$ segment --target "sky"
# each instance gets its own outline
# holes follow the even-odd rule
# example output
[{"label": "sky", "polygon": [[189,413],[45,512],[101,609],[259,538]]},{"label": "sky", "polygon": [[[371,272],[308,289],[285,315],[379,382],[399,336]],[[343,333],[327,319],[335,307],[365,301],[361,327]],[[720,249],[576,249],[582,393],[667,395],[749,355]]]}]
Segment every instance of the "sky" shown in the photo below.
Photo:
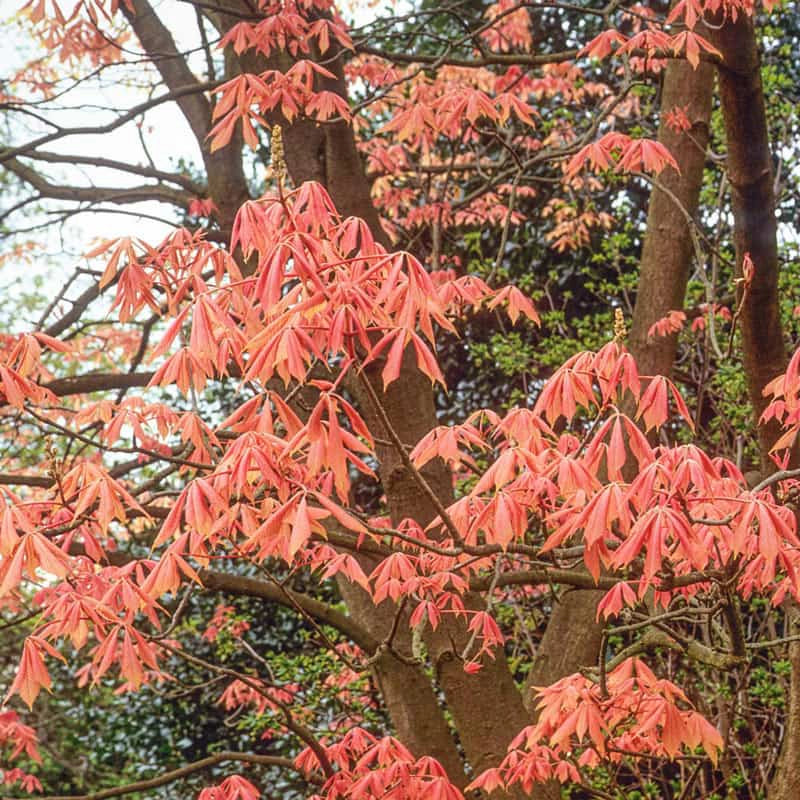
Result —
[{"label": "sky", "polygon": [[[135,235],[151,243],[159,242],[172,227],[168,222],[157,222],[153,217],[174,218],[174,209],[159,203],[150,202],[117,207],[126,214],[90,212],[78,215],[64,223],[26,238],[35,238],[45,245],[33,260],[8,260],[0,270],[0,291],[6,298],[11,293],[19,296],[31,288],[32,276],[36,277],[45,293],[49,294],[63,277],[76,267],[87,265],[82,256],[99,240],[121,235]],[[140,132],[135,124],[128,124],[112,132],[98,136],[70,136],[45,145],[47,150],[78,155],[99,155],[135,163],[147,163],[142,138],[156,166],[167,171],[177,171],[175,165],[181,159],[201,164],[199,148],[185,120],[173,102],[146,112]],[[134,105],[147,97],[143,90],[122,83],[123,70],[115,70],[102,82],[93,81],[84,88],[76,89],[44,113],[46,118],[63,126],[73,127],[103,124],[117,116],[112,109]],[[18,71],[34,54],[31,43],[13,19],[24,0],[0,0],[0,29],[11,46],[0,47],[0,76],[6,79]],[[144,179],[115,171],[70,165],[48,165],[48,174],[63,177],[67,185],[106,185],[118,187],[143,184]],[[162,0],[156,5],[166,14],[172,31],[196,30],[192,6],[171,0]],[[48,128],[17,114],[8,114],[12,130],[12,144],[33,139]],[[30,223],[23,215],[17,215],[14,221],[19,226]],[[0,250],[7,250],[9,243],[0,241]],[[0,200],[0,207],[8,205]]]},{"label": "sky", "polygon": [[[147,95],[140,90],[122,83],[123,78],[133,76],[135,71],[111,70],[102,82],[94,81],[69,93],[62,101],[51,105],[45,116],[50,120],[64,126],[85,126],[107,123],[117,115],[112,109],[129,106],[146,99]],[[183,117],[173,104],[166,104],[148,112],[143,119],[143,138],[147,141],[148,151],[158,167],[168,170],[177,159],[189,157],[199,164],[199,149]],[[128,161],[146,163],[146,156],[135,124],[128,124],[118,130],[98,136],[80,135],[57,140],[45,147],[49,150],[80,155],[101,155]],[[16,34],[13,46],[0,49],[0,74],[7,75],[21,68],[32,53],[30,45],[18,27],[5,23],[21,4],[21,0],[0,0],[0,20],[4,29]],[[177,32],[195,23],[190,6],[171,0],[162,0],[158,7],[164,9],[171,28]],[[142,179],[106,170],[92,170],[92,177],[99,183],[114,181],[117,186],[139,184]],[[32,133],[42,132],[43,126],[36,124],[30,127],[15,114],[15,125],[19,129],[14,139],[23,140]],[[90,185],[87,171],[75,167],[65,169],[72,179]]]},{"label": "sky", "polygon": [[[176,164],[182,159],[201,165],[199,148],[186,122],[174,103],[167,103],[146,113],[140,132],[133,123],[101,136],[72,136],[46,145],[47,150],[80,155],[98,154],[133,162],[148,163],[141,139],[146,141],[149,154],[156,166],[167,171],[177,171]],[[92,241],[112,235],[135,235],[157,243],[168,231],[170,226],[150,218],[174,214],[172,208],[156,203],[142,203],[135,206],[124,206],[117,211],[142,213],[147,216],[139,218],[118,213],[104,214],[93,211],[73,218],[62,229],[51,232],[48,248],[54,256],[63,248],[73,261],[90,248]],[[144,92],[122,82],[135,78],[137,69],[111,70],[102,84],[94,80],[84,88],[74,90],[45,113],[48,119],[66,126],[83,126],[101,124],[115,118],[112,108],[128,107],[147,98]],[[0,0],[0,24],[6,46],[0,48],[0,77],[13,76],[34,54],[31,42],[13,19],[26,0]],[[199,42],[194,10],[191,4],[172,0],[151,0],[181,46],[196,46]],[[62,173],[67,184],[124,186],[142,184],[142,178],[114,171],[67,166],[55,169],[49,164],[48,171],[52,174]],[[40,123],[32,123],[16,113],[13,117],[13,144],[34,138],[47,129]],[[376,2],[347,0],[344,14],[359,25],[372,21]],[[204,55],[198,51],[189,59],[197,75],[204,73]],[[75,0],[57,0],[64,9],[71,8]],[[135,42],[130,44],[131,49],[139,49]]]},{"label": "sky", "polygon": [[[114,207],[115,213],[92,211],[74,216],[65,222],[23,238],[35,239],[43,245],[34,258],[1,260],[10,247],[8,240],[0,240],[0,297],[20,296],[37,284],[45,295],[52,294],[67,274],[71,274],[77,266],[88,266],[83,256],[100,240],[125,235],[137,236],[155,245],[173,228],[174,207],[154,202]],[[177,172],[180,160],[195,164],[202,176],[199,146],[175,103],[167,103],[145,113],[140,130],[132,123],[107,134],[71,136],[49,143],[44,149],[66,154],[99,155],[135,163],[147,163],[149,157],[160,170]],[[42,112],[45,118],[62,126],[77,127],[107,123],[115,117],[114,108],[128,108],[149,96],[134,84],[142,66],[109,70],[102,81],[93,81],[69,93]],[[7,80],[37,55],[33,44],[15,18],[27,0],[0,0],[0,32],[5,46],[0,47],[0,80]],[[47,176],[66,185],[108,185],[118,187],[142,184],[144,179],[114,171],[70,165],[47,165]],[[182,48],[200,44],[193,5],[177,0],[150,0]],[[0,127],[0,133],[13,145],[34,139],[49,130],[44,124],[21,115],[7,113],[8,128]],[[373,20],[380,0],[343,0],[344,16],[360,26]],[[205,70],[204,54],[196,51],[189,62],[199,76]],[[25,212],[14,217],[15,228],[30,225],[34,220]],[[62,9],[71,9],[77,0],[47,0],[59,3]],[[389,1],[388,6],[407,5],[407,0]],[[0,199],[0,209],[9,205],[7,196]],[[0,327],[9,324],[0,310]],[[23,328],[29,327],[31,320],[17,320]],[[134,41],[128,46],[136,52],[139,44]],[[76,74],[85,74],[86,66],[75,70]],[[40,212],[35,221],[45,220]]]}]

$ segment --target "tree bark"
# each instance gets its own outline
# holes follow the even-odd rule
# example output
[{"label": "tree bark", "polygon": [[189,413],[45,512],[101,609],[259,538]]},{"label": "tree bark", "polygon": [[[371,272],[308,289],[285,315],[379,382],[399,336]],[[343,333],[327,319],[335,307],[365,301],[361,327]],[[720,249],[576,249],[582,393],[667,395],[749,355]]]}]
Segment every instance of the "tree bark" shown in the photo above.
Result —
[{"label": "tree bark", "polygon": [[[721,103],[726,133],[728,178],[731,185],[737,277],[743,278],[744,256],[748,253],[755,269],[749,284],[740,283],[737,290],[738,316],[742,339],[743,361],[759,444],[762,475],[775,470],[769,451],[780,433],[780,427],[774,420],[764,426],[759,419],[769,399],[763,396],[763,388],[786,368],[787,355],[781,322],[778,290],[779,268],[773,173],[764,94],[757,43],[752,19],[742,14],[736,23],[727,22],[716,31],[714,43],[723,56],[718,68]],[[791,671],[787,715],[779,760],[769,790],[769,800],[795,800],[800,792],[800,641],[789,644]],[[787,609],[786,620],[788,633],[793,633],[800,616],[796,602],[790,602]],[[792,464],[798,463],[796,447]]]},{"label": "tree bark", "polygon": [[762,389],[785,369],[787,357],[780,317],[778,294],[779,269],[772,164],[759,56],[752,19],[741,14],[736,23],[726,22],[716,32],[714,43],[724,57],[718,67],[719,88],[727,141],[727,171],[732,197],[737,278],[742,278],[745,254],[749,254],[755,267],[752,279],[747,289],[740,282],[737,291],[744,366],[758,434],[762,470],[771,470],[769,451],[779,435],[780,426],[774,421],[767,425],[760,425],[760,417],[767,403]]},{"label": "tree bark", "polygon": [[[465,622],[446,616],[436,631],[426,633],[426,645],[471,772],[476,773],[499,762],[513,736],[529,721],[503,652],[485,663],[480,673],[470,676],[465,673],[459,656],[470,637]],[[295,185],[309,179],[324,183],[340,213],[362,217],[368,224],[376,240],[389,244],[370,196],[370,187],[351,127],[343,122],[321,126],[302,118],[290,124],[276,119],[282,127],[287,168]],[[415,754],[433,755],[442,762],[454,782],[463,785],[465,772],[429,679],[419,669],[387,654],[375,662],[376,676],[398,735]],[[437,424],[432,387],[428,378],[417,368],[414,357],[404,358],[400,376],[384,393],[378,367],[365,373],[394,432],[404,444],[414,445]],[[436,509],[393,446],[379,445],[377,451],[381,479],[393,521],[411,518],[424,525],[436,516]],[[353,615],[381,642],[391,629],[397,609],[386,604],[376,607],[360,590],[342,583],[341,587]],[[443,506],[452,501],[452,479],[441,461],[426,468],[425,479]],[[379,431],[385,428],[380,414],[356,383],[350,387],[358,396],[359,404],[369,429]],[[337,77],[324,80],[324,88],[346,97],[341,60],[326,60],[326,67]],[[247,53],[240,63],[246,72],[282,67],[280,54],[267,60]],[[401,653],[410,655],[410,635],[405,614],[392,643]],[[477,599],[468,596],[466,603],[477,607]],[[523,796],[514,790],[509,797]]]},{"label": "tree bark", "polygon": [[[651,194],[645,239],[640,262],[640,276],[628,346],[642,374],[671,374],[677,346],[677,335],[650,339],[647,334],[650,326],[671,311],[683,308],[693,250],[689,220],[696,214],[702,182],[709,128],[713,82],[713,68],[703,63],[694,71],[687,62],[672,60],[666,68],[661,101],[662,116],[657,139],[670,150],[679,166],[679,172],[669,169],[661,175],[660,185],[665,189],[654,188]],[[564,593],[554,607],[527,681],[525,701],[530,713],[535,713],[535,686],[546,686],[567,675],[597,663],[604,625],[596,619],[596,608],[605,591],[574,590]],[[692,126],[688,132],[677,133],[665,123],[663,114],[677,106],[685,107]],[[546,800],[558,800],[560,793],[557,785],[547,785],[536,796]]]},{"label": "tree bark", "polygon": [[[365,177],[351,129],[345,124],[320,126],[309,120],[299,119],[290,125],[283,120],[286,159],[291,177],[298,184],[310,179],[324,183],[342,215],[358,215],[366,220],[376,238],[388,245],[370,196],[370,187]],[[377,659],[374,668],[377,682],[398,735],[414,753],[432,755],[440,761],[456,784],[463,786],[466,781],[462,760],[430,681],[421,669],[386,652]],[[212,105],[200,93],[180,98],[178,104],[201,149],[208,178],[209,194],[218,209],[217,218],[223,230],[231,230],[238,208],[249,196],[243,170],[241,134],[237,132],[227,147],[211,153],[207,137],[212,125]],[[196,80],[168,30],[147,0],[134,0],[134,11],[125,13],[139,40],[154,62],[166,85],[172,89],[193,84]],[[357,600],[349,587],[344,589],[355,616],[375,642],[382,642],[391,630],[394,614],[390,608],[376,608],[366,596]],[[259,72],[271,67],[264,58],[248,54],[240,59],[229,47],[225,54],[226,80],[246,70]],[[406,624],[396,635],[392,646],[404,656],[411,657],[410,635]],[[215,14],[213,21],[223,33],[240,18]],[[343,92],[344,83],[340,75],[334,87]]]},{"label": "tree bark", "polygon": [[[200,148],[207,175],[209,196],[218,209],[216,215],[222,230],[231,231],[236,214],[243,203],[250,198],[245,178],[241,154],[242,148],[241,134],[237,132],[228,146],[211,153],[207,137],[212,125],[212,106],[204,94],[198,92],[184,95],[177,100],[177,104],[190,127]],[[147,0],[132,0],[132,11],[123,3],[120,8],[127,18],[142,46],[153,62],[167,87],[172,91],[198,83],[197,78],[189,67],[169,31]]]},{"label": "tree bark", "polygon": [[[502,650],[497,651],[494,659],[487,659],[477,676],[464,673],[461,655],[470,637],[463,622],[446,614],[436,631],[426,631],[425,641],[437,681],[442,689],[462,745],[473,774],[500,763],[510,740],[530,721]],[[430,382],[414,365],[414,358],[407,353],[400,377],[379,397],[394,432],[406,444],[415,443],[437,423]],[[423,494],[416,478],[405,466],[399,453],[389,443],[377,446],[381,476],[392,519],[413,518],[423,526],[437,515],[431,500]],[[443,505],[452,500],[452,480],[449,470],[438,460],[427,465],[422,476]],[[390,438],[379,414],[370,405],[369,397],[355,385],[353,389],[358,395],[369,429],[379,431],[383,441]],[[380,370],[377,365],[366,373],[375,394],[380,391]],[[481,609],[479,597],[470,593],[464,599],[466,606]],[[513,791],[510,796],[522,796]]]},{"label": "tree bark", "polygon": [[[676,133],[662,119],[659,129],[659,141],[667,146],[679,165],[680,171],[669,170],[662,174],[661,183],[667,191],[655,188],[651,195],[646,233],[640,264],[640,277],[629,341],[629,347],[643,374],[667,374],[671,372],[677,344],[677,336],[648,339],[647,330],[670,310],[683,308],[693,249],[687,214],[692,218],[697,210],[708,138],[713,76],[711,67],[701,64],[696,71],[685,61],[670,61],[665,76],[662,97],[662,111],[670,110],[677,105],[685,106],[693,127],[686,133]],[[574,591],[565,595],[555,607],[531,672],[528,686],[545,685],[584,666],[594,664],[597,658],[602,626],[595,621],[596,605],[604,592]],[[532,701],[526,692],[526,703]]]},{"label": "tree bark", "polygon": [[[676,353],[678,335],[648,337],[648,330],[654,322],[666,316],[669,311],[683,309],[690,268],[694,255],[693,236],[689,220],[693,220],[697,210],[708,143],[714,75],[713,67],[703,62],[694,70],[687,61],[671,61],[665,72],[661,101],[662,116],[657,140],[668,148],[678,163],[680,171],[668,168],[659,176],[659,183],[651,192],[646,231],[641,258],[639,280],[634,311],[628,341],[628,348],[635,357],[640,373],[650,375],[667,375],[671,373]],[[676,131],[664,122],[664,114],[676,107],[683,107],[692,126],[688,131]]]}]

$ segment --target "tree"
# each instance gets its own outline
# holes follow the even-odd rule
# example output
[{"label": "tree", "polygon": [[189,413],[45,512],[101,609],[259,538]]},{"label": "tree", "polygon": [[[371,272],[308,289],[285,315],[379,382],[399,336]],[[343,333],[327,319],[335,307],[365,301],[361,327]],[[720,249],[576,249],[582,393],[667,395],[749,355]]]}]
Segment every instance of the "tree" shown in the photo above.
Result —
[{"label": "tree", "polygon": [[[49,50],[9,81],[10,142],[0,160],[19,188],[3,217],[10,232],[35,202],[49,220],[155,200],[175,210],[181,222],[156,243],[128,235],[94,243],[84,268],[50,299],[38,326],[5,335],[0,374],[4,402],[0,597],[11,626],[27,626],[9,692],[32,707],[59,660],[88,688],[119,683],[124,692],[175,682],[202,699],[213,685],[224,708],[241,717],[252,746],[233,751],[216,742],[192,762],[76,796],[107,797],[158,790],[210,769],[213,776],[200,798],[249,798],[274,787],[275,771],[295,772],[318,797],[554,797],[567,785],[576,796],[618,797],[631,790],[685,798],[741,790],[791,797],[800,677],[792,627],[800,542],[793,508],[800,355],[787,360],[778,291],[778,243],[769,138],[751,3],[683,0],[669,9],[612,4],[601,11],[513,2],[428,4],[349,28],[328,1],[189,3],[178,21],[145,1],[48,3],[26,5],[23,34]],[[552,249],[573,260],[615,225],[612,214],[642,183],[653,185],[629,349],[621,305],[603,340],[522,388],[519,407],[472,408],[468,397],[448,397],[438,347],[452,354],[483,324],[511,339],[511,325],[535,343],[540,314],[524,291],[507,281],[515,232],[534,218]],[[691,441],[696,417],[671,375],[691,267],[711,286],[694,320],[705,326],[704,369],[730,359],[740,331],[760,464],[739,463]],[[735,229],[733,248],[708,234],[726,207],[698,212],[712,119],[712,71],[717,70]],[[231,596],[283,607],[302,621],[304,644],[296,658],[273,651],[231,604]],[[147,114],[174,103],[200,154],[199,163],[165,166],[147,144]],[[10,752],[6,783],[36,789],[36,733],[18,710],[8,710],[0,730]],[[100,123],[64,121],[58,109],[97,80],[136,100]],[[147,163],[62,149],[70,137],[109,134],[137,121]],[[765,655],[790,646],[793,685],[787,714],[754,691]],[[484,230],[497,255],[472,269],[469,244]],[[725,321],[718,265],[738,287]],[[774,733],[786,720],[788,732],[779,768]],[[143,181],[94,183],[101,170]],[[463,408],[441,426],[436,407]],[[714,337],[727,326],[731,344],[725,354]],[[73,167],[86,168],[91,180],[75,183]],[[536,269],[519,281],[536,292]],[[212,613],[207,594],[224,598]]]}]

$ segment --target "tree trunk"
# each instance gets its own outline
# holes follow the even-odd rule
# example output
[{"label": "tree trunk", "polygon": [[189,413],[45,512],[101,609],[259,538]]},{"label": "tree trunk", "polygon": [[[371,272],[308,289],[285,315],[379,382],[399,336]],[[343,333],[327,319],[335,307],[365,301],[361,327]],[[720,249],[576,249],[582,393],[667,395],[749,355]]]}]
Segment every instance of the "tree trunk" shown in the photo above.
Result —
[{"label": "tree trunk", "polygon": [[[782,747],[768,795],[769,800],[796,800],[800,795],[800,642],[794,641],[789,646],[789,659],[791,667],[789,695],[787,705],[787,717],[784,729]],[[786,629],[789,634],[796,635],[800,630],[800,611],[796,603],[792,602],[787,610],[786,621]]]},{"label": "tree trunk", "polygon": [[740,283],[737,290],[744,367],[758,432],[762,471],[771,469],[770,449],[778,437],[780,426],[773,422],[768,425],[758,424],[768,400],[762,394],[764,386],[785,370],[787,357],[779,312],[778,291],[779,270],[772,165],[760,64],[752,19],[741,14],[736,23],[725,22],[716,32],[714,43],[724,57],[718,68],[720,94],[727,141],[727,172],[732,194],[737,277],[742,279],[744,257],[748,253],[755,267],[752,279],[747,289]]},{"label": "tree trunk", "polygon": [[[229,233],[232,228],[234,218],[242,204],[250,198],[244,173],[241,155],[242,145],[241,133],[237,132],[228,146],[211,154],[207,136],[212,126],[212,106],[200,91],[179,97],[176,102],[192,131],[200,148],[207,176],[209,195],[217,208],[217,218],[222,229]],[[145,51],[150,55],[168,89],[175,91],[195,84],[197,80],[177,47],[171,34],[156,12],[147,0],[132,0],[133,10],[129,10],[124,2],[120,6]]]},{"label": "tree trunk", "polygon": [[[467,675],[458,657],[470,637],[464,621],[446,616],[436,632],[427,632],[426,645],[465,755],[474,774],[498,763],[513,737],[529,720],[502,651],[486,662],[479,675]],[[342,122],[320,126],[302,118],[291,124],[275,119],[282,127],[287,168],[296,185],[308,179],[324,183],[340,213],[362,217],[368,224],[377,240],[389,245],[370,195],[370,188],[350,126]],[[376,676],[399,738],[418,755],[433,755],[441,761],[455,783],[464,785],[464,769],[431,685],[419,668],[387,655],[376,662]],[[414,357],[404,358],[400,376],[384,394],[378,366],[365,372],[394,432],[405,445],[414,445],[437,424],[431,381],[417,369]],[[408,517],[425,526],[438,513],[392,445],[377,446],[381,479],[392,519],[396,522]],[[391,629],[396,607],[377,607],[356,588],[341,585],[351,612],[377,640],[382,641]],[[452,501],[452,478],[443,463],[429,464],[424,477],[441,503],[446,506]],[[369,397],[355,382],[349,387],[356,395],[366,422],[373,431],[385,428]],[[326,67],[337,77],[325,80],[325,89],[347,96],[340,60],[326,60]],[[403,653],[409,653],[410,636],[406,616],[401,620],[393,644]],[[249,52],[241,60],[246,72],[268,69],[266,60]],[[239,20],[232,17],[222,23],[233,24]],[[466,598],[466,603],[476,606],[474,598]],[[281,67],[280,63],[270,63],[271,68]],[[515,791],[510,796],[523,796]]]},{"label": "tree trunk", "polygon": [[[680,171],[666,170],[659,181],[667,192],[655,187],[651,193],[646,232],[640,264],[640,277],[628,346],[643,374],[670,374],[677,346],[677,335],[648,339],[647,333],[651,325],[673,310],[683,308],[693,249],[689,219],[693,219],[698,205],[708,140],[714,69],[702,63],[695,71],[686,61],[672,60],[666,68],[661,101],[662,116],[657,140],[667,146],[679,165]],[[534,713],[534,687],[549,685],[566,675],[597,663],[603,626],[596,618],[597,604],[604,595],[603,591],[577,590],[565,593],[554,607],[527,682],[525,700],[530,713]],[[692,126],[688,132],[677,133],[665,123],[663,114],[677,106],[685,107]],[[536,796],[546,800],[558,800],[560,793],[557,785],[548,785]]]},{"label": "tree trunk", "polygon": [[[292,125],[283,124],[287,164],[294,181],[316,180],[325,184],[342,215],[360,215],[371,227],[376,238],[388,244],[370,197],[370,188],[364,174],[351,129],[345,124],[320,126],[308,120],[299,119]],[[375,663],[375,676],[398,735],[417,755],[427,754],[437,758],[457,785],[465,786],[466,780],[462,760],[430,681],[420,668],[386,652]],[[206,169],[210,196],[218,208],[217,216],[222,229],[230,232],[238,209],[249,197],[242,164],[242,139],[238,132],[229,145],[211,154],[207,137],[211,127],[211,104],[200,92],[179,98],[178,104],[200,147]],[[144,49],[151,54],[165,84],[173,90],[190,85],[196,80],[167,29],[147,0],[134,0],[134,12],[125,12]],[[352,611],[361,619],[377,641],[383,641],[391,628],[394,610],[377,608],[365,595],[359,601],[350,596]],[[399,631],[393,643],[399,653],[411,657],[410,636],[406,625]],[[225,54],[226,78],[230,78],[243,67],[230,49]],[[247,67],[257,72],[269,68],[263,58],[250,55]],[[238,17],[215,16],[214,22],[223,29],[239,21]],[[344,85],[340,75],[335,88],[343,91]]]},{"label": "tree trunk", "polygon": [[[708,139],[713,81],[713,69],[702,64],[694,71],[686,61],[671,61],[666,70],[662,98],[662,110],[667,111],[677,105],[688,106],[687,112],[693,126],[688,133],[676,133],[661,120],[658,140],[670,149],[681,171],[668,170],[662,175],[661,182],[668,192],[655,188],[651,195],[647,228],[640,265],[640,277],[629,342],[630,349],[644,374],[670,374],[678,341],[676,336],[648,339],[647,330],[670,310],[682,309],[693,250],[687,215],[692,219],[697,209]],[[555,608],[535,661],[528,686],[547,685],[565,674],[596,662],[602,626],[595,622],[596,605],[603,592],[575,591],[567,593]]]},{"label": "tree trunk", "polygon": [[[749,254],[755,269],[749,284],[740,284],[737,291],[744,367],[758,435],[762,474],[774,471],[770,450],[779,435],[780,427],[773,421],[766,425],[760,424],[760,417],[767,403],[763,388],[786,368],[787,356],[780,317],[778,286],[779,268],[773,175],[764,95],[757,44],[752,19],[742,14],[736,23],[723,24],[715,34],[714,43],[724,57],[718,68],[721,101],[727,140],[727,170],[732,193],[737,277],[742,278],[745,255]],[[793,642],[788,646],[791,666],[789,701],[780,756],[769,791],[769,800],[795,800],[800,792],[800,643]],[[796,603],[790,603],[786,615],[787,632],[792,633],[800,615]],[[792,460],[797,463],[797,451]]]},{"label": "tree trunk", "polygon": [[[696,216],[708,142],[714,74],[712,65],[702,63],[694,70],[687,61],[671,61],[666,70],[662,90],[661,107],[662,115],[658,139],[674,155],[681,172],[668,168],[659,176],[659,185],[653,188],[648,209],[647,228],[642,252],[636,301],[627,345],[635,358],[640,372],[649,375],[667,375],[671,373],[676,353],[678,335],[647,337],[650,326],[669,312],[683,308],[690,268],[694,255],[693,239],[689,221]],[[687,132],[677,132],[664,122],[664,114],[676,107],[683,107],[692,126]]]}]

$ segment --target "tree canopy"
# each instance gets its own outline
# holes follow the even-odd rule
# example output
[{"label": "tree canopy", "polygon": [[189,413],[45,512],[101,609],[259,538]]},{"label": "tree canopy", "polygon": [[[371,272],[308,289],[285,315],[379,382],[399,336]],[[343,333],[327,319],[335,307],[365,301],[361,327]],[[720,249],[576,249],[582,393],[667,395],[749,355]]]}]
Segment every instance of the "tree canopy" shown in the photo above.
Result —
[{"label": "tree canopy", "polygon": [[798,8],[793,1],[697,0],[592,3],[457,0],[335,5],[331,0],[29,0],[3,23],[10,67],[2,86],[0,253],[6,280],[0,344],[0,642],[2,780],[9,794],[76,800],[136,797],[375,799],[556,798],[796,798],[800,779],[800,546],[797,519],[800,370],[797,242]]}]

